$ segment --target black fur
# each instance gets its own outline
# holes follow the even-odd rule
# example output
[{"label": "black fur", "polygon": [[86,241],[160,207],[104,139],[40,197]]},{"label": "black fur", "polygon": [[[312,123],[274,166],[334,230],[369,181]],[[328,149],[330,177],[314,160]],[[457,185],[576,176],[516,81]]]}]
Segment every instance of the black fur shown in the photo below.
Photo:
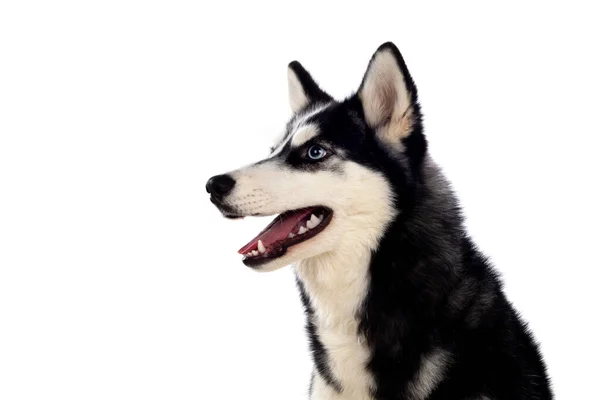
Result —
[{"label": "black fur", "polygon": [[[361,103],[357,96],[332,105],[312,118],[322,132],[316,140],[345,150],[339,157],[349,159],[385,173],[397,194],[397,208],[402,211],[388,229],[372,257],[370,268],[370,287],[359,315],[360,333],[364,334],[372,353],[368,368],[375,378],[376,386],[373,395],[375,399],[410,399],[406,386],[419,370],[422,356],[436,349],[444,349],[451,355],[445,377],[433,390],[428,399],[468,399],[483,395],[495,400],[538,399],[552,399],[549,380],[538,347],[529,331],[503,293],[501,282],[488,261],[477,249],[465,231],[459,206],[438,169],[428,160],[427,145],[423,131],[416,87],[398,50],[393,44],[386,43],[378,50],[391,49],[405,78],[413,102],[414,122],[410,136],[403,141],[405,152],[396,154],[376,139],[374,129],[365,122]],[[327,366],[327,350],[319,340],[312,322],[312,310],[301,283],[298,285],[307,311],[308,331],[317,372],[338,391],[343,390]],[[289,164],[301,167],[302,163],[295,162],[296,151],[288,148],[279,155]]]},{"label": "black fur", "polygon": [[[367,123],[359,94],[338,103],[321,90],[305,69],[295,61],[288,66],[295,72],[311,102],[307,107],[328,104],[326,108],[312,117],[311,122],[319,126],[319,135],[298,149],[287,144],[275,157],[287,167],[309,170],[324,168],[344,174],[339,163],[350,160],[377,171],[386,177],[395,194],[395,207],[400,212],[387,228],[378,246],[372,253],[369,287],[356,318],[359,322],[359,335],[363,336],[371,354],[367,367],[374,379],[373,398],[379,400],[412,400],[416,398],[408,388],[420,370],[423,357],[435,351],[443,350],[447,356],[442,378],[426,395],[426,400],[478,400],[486,397],[492,400],[548,400],[553,398],[542,357],[531,334],[503,293],[500,280],[487,259],[478,251],[465,230],[459,205],[446,180],[428,156],[416,86],[398,49],[392,43],[385,43],[378,51],[390,50],[404,78],[411,100],[412,116],[411,133],[403,139],[401,150],[379,139],[375,128]],[[315,314],[303,284],[298,279],[298,286],[307,316],[307,331],[317,374],[337,392],[343,394],[344,388],[329,366],[328,350],[319,337],[314,320]],[[313,144],[322,145],[331,155],[318,163],[305,158],[306,149]],[[293,119],[288,125],[288,137],[294,123]]]},{"label": "black fur", "polygon": [[405,399],[407,383],[419,369],[421,357],[434,349],[445,349],[451,353],[451,366],[445,373],[446,377],[431,394],[429,399],[466,399],[478,395],[486,395],[492,399],[552,399],[549,383],[542,360],[534,340],[502,292],[500,282],[487,261],[477,250],[464,231],[458,207],[453,198],[441,199],[427,186],[426,172],[422,183],[417,184],[411,202],[415,205],[409,208],[390,226],[379,247],[372,255],[370,288],[360,315],[360,329],[370,343],[372,354],[369,366],[377,382],[375,395],[376,399]]},{"label": "black fur", "polygon": [[306,69],[297,61],[292,61],[287,67],[292,70],[298,78],[302,85],[305,95],[309,98],[310,103],[321,102],[328,102],[332,100],[331,96],[322,90],[318,85],[313,79]]},{"label": "black fur", "polygon": [[[320,340],[317,333],[316,327],[313,321],[314,311],[310,303],[306,292],[304,286],[301,281],[297,279],[296,281],[300,294],[302,302],[305,308],[307,318],[306,331],[308,335],[313,361],[315,364],[316,373],[319,373],[326,383],[332,387],[336,392],[340,393],[342,389],[341,385],[333,376],[328,364],[328,354],[326,348]],[[311,377],[309,392],[310,394],[312,391],[312,386],[314,377]]]}]

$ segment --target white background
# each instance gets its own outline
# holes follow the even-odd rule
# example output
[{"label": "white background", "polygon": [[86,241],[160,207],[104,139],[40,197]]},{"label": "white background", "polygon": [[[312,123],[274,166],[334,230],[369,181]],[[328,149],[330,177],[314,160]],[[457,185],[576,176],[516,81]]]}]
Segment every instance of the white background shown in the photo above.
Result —
[{"label": "white background", "polygon": [[4,1],[0,6],[0,399],[304,399],[311,369],[303,327],[303,316],[290,269],[262,275],[245,268],[235,252],[269,220],[225,221],[209,202],[203,187],[207,178],[265,156],[271,139],[280,133],[288,116],[286,64],[298,58],[330,94],[342,98],[357,88],[371,54],[384,41],[393,40],[402,51],[419,89],[432,154],[449,175],[462,200],[471,234],[503,275],[507,293],[540,340],[558,399],[597,399],[600,327],[598,173],[600,68],[598,45],[600,34],[594,2],[528,5],[470,3],[414,6],[370,1],[360,5],[299,2],[212,4],[195,1],[142,1],[54,2]]}]

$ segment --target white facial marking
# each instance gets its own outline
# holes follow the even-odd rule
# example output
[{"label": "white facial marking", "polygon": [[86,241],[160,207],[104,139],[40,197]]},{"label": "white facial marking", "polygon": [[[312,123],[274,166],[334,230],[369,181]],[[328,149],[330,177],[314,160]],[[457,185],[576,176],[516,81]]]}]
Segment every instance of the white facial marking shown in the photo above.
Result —
[{"label": "white facial marking", "polygon": [[[316,376],[312,398],[338,398],[369,399],[374,382],[366,367],[371,354],[363,338],[359,335],[356,315],[365,297],[369,283],[369,266],[372,250],[376,248],[381,237],[397,213],[394,206],[392,189],[386,178],[376,171],[356,163],[348,161],[340,162],[338,171],[321,170],[309,171],[294,169],[277,159],[269,159],[230,173],[237,183],[227,199],[228,205],[245,214],[271,215],[312,206],[324,206],[332,210],[333,214],[329,223],[322,231],[313,237],[288,248],[283,255],[258,267],[258,271],[271,271],[293,263],[298,263],[295,269],[298,277],[305,287],[310,301],[315,311],[314,323],[320,339],[327,350],[329,364],[333,376],[343,387],[343,397],[334,393]],[[314,229],[315,219],[322,223],[322,216],[312,215],[308,222]],[[302,226],[297,233],[301,235],[307,232],[308,227]]]},{"label": "white facial marking", "polygon": [[304,125],[307,121],[309,119],[321,112],[323,111],[331,105],[331,103],[325,103],[327,104],[322,104],[310,110],[298,117],[296,121],[294,130],[296,130],[300,127]]},{"label": "white facial marking", "polygon": [[309,124],[301,127],[294,133],[292,137],[291,144],[294,147],[299,147],[313,138],[319,134],[319,131],[317,126],[313,124]]},{"label": "white facial marking", "polygon": [[[324,206],[333,210],[333,216],[327,227],[313,238],[289,247],[284,255],[260,265],[259,271],[267,271],[276,269],[313,256],[338,249],[343,241],[347,240],[363,245],[375,247],[387,224],[395,214],[392,191],[388,182],[380,173],[356,163],[348,161],[341,162],[337,171],[323,170],[306,171],[292,168],[277,159],[268,159],[261,162],[229,173],[236,180],[236,185],[227,198],[227,205],[245,215],[272,215],[291,210],[314,206]],[[304,226],[301,233],[305,233],[308,228]]]},{"label": "white facial marking", "polygon": [[[276,148],[272,151],[271,157],[277,156],[290,141],[294,139],[295,134],[302,128],[306,126],[311,126],[307,122],[310,118],[321,112],[330,106],[331,102],[326,104],[322,104],[318,106],[308,110],[302,114],[297,116],[294,120],[294,122],[289,135],[280,141]],[[311,138],[318,134],[318,128],[313,125],[316,132]],[[306,135],[310,134],[311,130],[308,130]]]}]

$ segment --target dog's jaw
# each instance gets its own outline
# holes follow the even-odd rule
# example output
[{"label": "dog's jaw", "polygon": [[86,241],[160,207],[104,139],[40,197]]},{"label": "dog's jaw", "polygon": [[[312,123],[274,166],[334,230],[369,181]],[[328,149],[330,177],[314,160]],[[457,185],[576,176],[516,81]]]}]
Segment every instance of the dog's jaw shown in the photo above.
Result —
[{"label": "dog's jaw", "polygon": [[322,231],[309,239],[289,247],[281,256],[253,267],[256,271],[267,272],[330,252],[340,251],[347,245],[357,247],[375,248],[387,225],[396,215],[392,190],[388,181],[383,175],[369,168],[350,161],[341,163],[341,173],[334,173],[327,171],[304,171],[291,169],[274,160],[266,160],[230,173],[236,180],[236,188],[228,198],[227,207],[235,210],[240,216],[253,215],[275,215],[290,210],[319,205],[332,209],[331,221]]}]

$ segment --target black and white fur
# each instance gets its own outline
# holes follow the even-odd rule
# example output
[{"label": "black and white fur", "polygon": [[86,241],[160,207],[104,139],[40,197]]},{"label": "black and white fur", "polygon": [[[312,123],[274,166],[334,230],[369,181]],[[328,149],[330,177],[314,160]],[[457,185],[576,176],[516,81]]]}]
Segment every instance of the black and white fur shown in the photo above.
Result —
[{"label": "black and white fur", "polygon": [[[340,103],[324,93],[298,61],[288,67],[289,93],[293,115],[284,134],[267,159],[227,174],[235,185],[225,197],[212,200],[226,216],[271,215],[298,208],[321,205],[334,211],[330,224],[317,236],[289,248],[284,255],[257,268],[267,272],[293,263],[307,318],[307,326],[314,362],[310,399],[503,400],[552,399],[549,381],[539,350],[527,327],[505,297],[499,278],[465,231],[458,202],[443,174],[428,155],[416,88],[399,50],[388,42],[374,53],[358,92]],[[308,146],[319,142],[331,155],[324,161],[312,162],[303,157]]]}]

